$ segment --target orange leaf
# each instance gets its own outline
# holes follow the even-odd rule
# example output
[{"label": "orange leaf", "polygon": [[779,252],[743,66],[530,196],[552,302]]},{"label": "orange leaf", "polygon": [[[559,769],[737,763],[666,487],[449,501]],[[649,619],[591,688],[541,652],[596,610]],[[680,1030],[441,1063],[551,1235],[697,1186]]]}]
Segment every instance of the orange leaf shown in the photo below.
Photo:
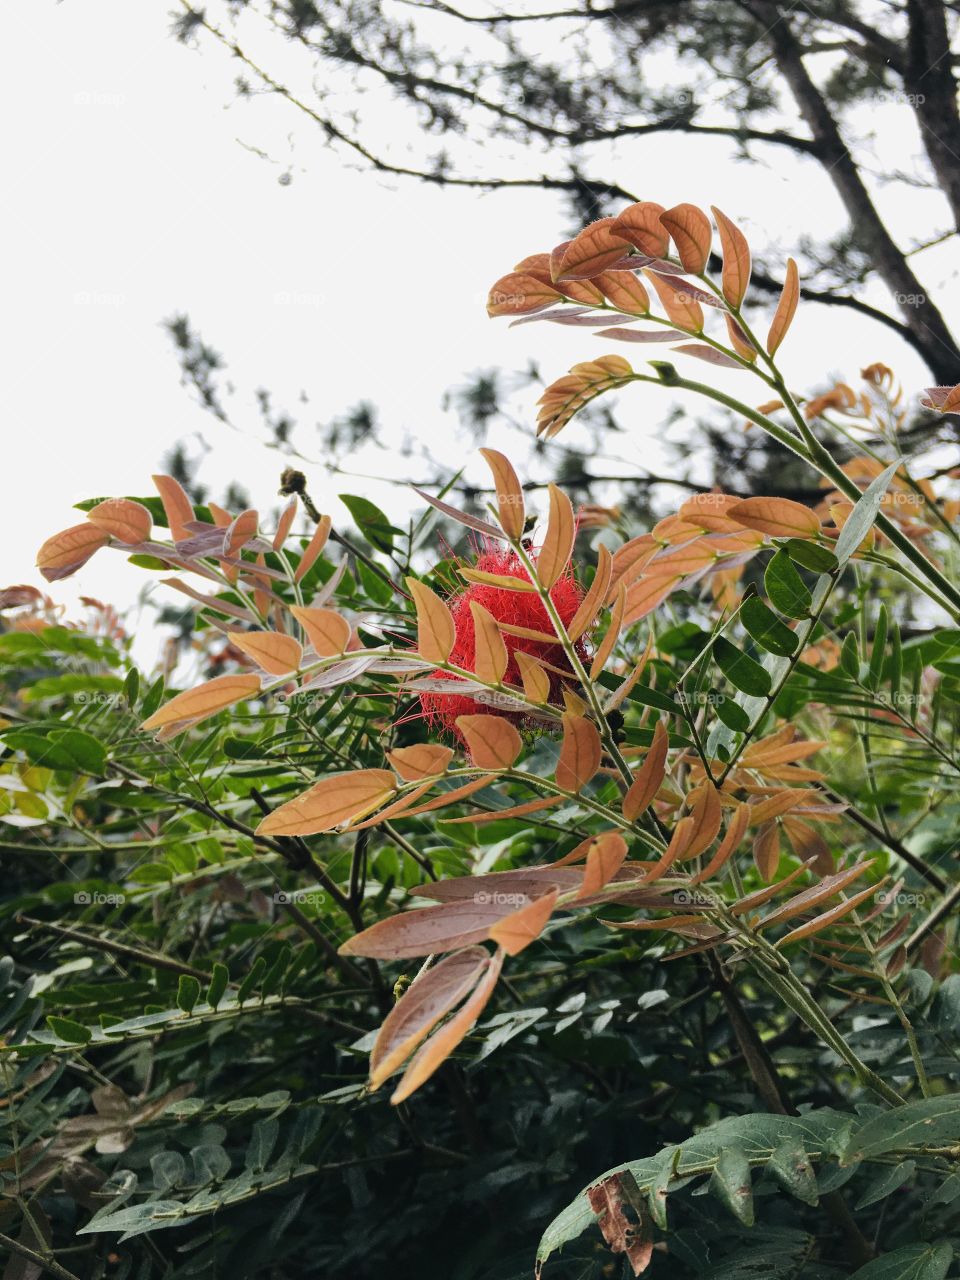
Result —
[{"label": "orange leaf", "polygon": [[299,668],[303,654],[302,647],[296,639],[281,633],[270,631],[228,632],[228,638],[239,649],[254,659],[263,670],[274,675],[282,675],[295,671]]},{"label": "orange leaf", "polygon": [[487,314],[492,316],[532,314],[562,300],[562,295],[549,284],[532,275],[521,272],[513,272],[502,277],[491,288],[487,303]]},{"label": "orange leaf", "polygon": [[396,786],[393,774],[385,769],[363,769],[325,777],[306,792],[281,806],[263,819],[256,830],[258,834],[293,835],[310,835],[332,830],[348,821],[365,817],[395,793]]},{"label": "orange leaf", "polygon": [[550,679],[544,667],[531,655],[523,650],[518,649],[513,652],[517,663],[526,697],[537,704],[544,704],[548,701],[550,692]]},{"label": "orange leaf", "polygon": [[816,789],[783,789],[752,806],[750,824],[752,826],[764,823],[782,815],[820,794]]},{"label": "orange leaf", "polygon": [[737,532],[742,526],[728,516],[729,508],[739,501],[735,496],[716,492],[698,493],[684,501],[678,512],[680,519],[697,526],[705,531],[727,533]]},{"label": "orange leaf", "polygon": [[687,853],[690,843],[694,836],[695,820],[692,816],[686,816],[677,823],[668,846],[660,860],[644,878],[644,885],[648,885],[663,877],[676,861],[682,860]]},{"label": "orange leaf", "polygon": [[795,261],[791,257],[787,263],[786,277],[776,311],[767,338],[767,351],[772,357],[780,345],[793,319],[798,305],[800,290],[798,269]]},{"label": "orange leaf", "polygon": [[709,862],[690,882],[691,886],[704,882],[717,872],[737,849],[746,831],[750,815],[750,805],[741,802],[735,809],[724,836],[714,855]]},{"label": "orange leaf", "polygon": [[612,230],[627,240],[644,254],[656,258],[662,257],[669,248],[669,235],[661,220],[661,216],[665,211],[663,206],[651,201],[640,201],[622,211],[614,221]]},{"label": "orange leaf", "polygon": [[109,533],[88,521],[59,532],[46,540],[37,552],[37,565],[43,577],[50,583],[69,576],[84,564],[99,549],[109,543]]},{"label": "orange leaf", "polygon": [[712,239],[712,231],[709,220],[704,212],[696,206],[688,203],[682,203],[660,214],[660,221],[669,232],[677,248],[681,262],[685,270],[695,274],[703,273],[709,258]]},{"label": "orange leaf", "polygon": [[492,614],[477,601],[470,601],[470,608],[474,624],[475,657],[474,662],[474,672],[479,682],[491,685],[500,685],[509,660],[507,651],[496,621]]},{"label": "orange leaf", "polygon": [[682,580],[682,576],[677,575],[672,577],[662,578],[658,576],[649,578],[644,577],[628,589],[626,597],[625,613],[623,621],[624,625],[630,625],[646,616],[668,597]]},{"label": "orange leaf", "polygon": [[529,593],[536,592],[536,587],[528,578],[522,578],[511,575],[501,575],[465,566],[461,566],[457,569],[461,576],[468,581],[501,589]]},{"label": "orange leaf", "polygon": [[245,544],[256,536],[258,529],[258,512],[254,509],[246,509],[237,516],[231,523],[225,535],[225,555],[235,555]]},{"label": "orange leaf", "polygon": [[600,892],[617,873],[625,861],[627,853],[627,843],[618,832],[606,832],[595,839],[589,846],[583,883],[577,897],[584,898]]},{"label": "orange leaf", "polygon": [[821,875],[830,875],[834,869],[834,860],[826,841],[815,829],[799,819],[788,816],[783,819],[783,828],[797,857],[805,861],[811,861],[816,872]]},{"label": "orange leaf", "polygon": [[691,858],[700,853],[710,845],[719,831],[722,818],[720,795],[716,788],[711,782],[707,781],[698,791],[695,802],[692,807],[690,815],[694,820],[694,830],[685,856]]},{"label": "orange leaf", "polygon": [[139,726],[141,730],[146,730],[204,719],[241,700],[258,694],[260,690],[260,678],[253,674],[221,676],[179,694],[165,703],[151,716]]},{"label": "orange leaf", "polygon": [[817,883],[775,909],[757,923],[757,928],[765,928],[795,917],[810,909],[840,892],[874,865],[875,859],[857,864],[833,875],[825,877]]},{"label": "orange leaf", "polygon": [[596,276],[621,259],[629,249],[629,242],[612,231],[612,226],[617,220],[612,218],[602,218],[584,228],[568,244],[560,260],[555,279],[561,282],[568,279],[583,280]]},{"label": "orange leaf", "polygon": [[613,561],[610,552],[604,544],[600,544],[596,571],[590,588],[584,597],[575,615],[567,627],[568,636],[572,640],[578,639],[593,623],[598,612],[605,602],[612,572]]},{"label": "orange leaf", "polygon": [[140,503],[126,499],[109,499],[98,504],[87,513],[87,519],[96,526],[121,542],[131,544],[144,541],[149,538],[152,528],[152,517],[148,509]]},{"label": "orange leaf", "polygon": [[[748,338],[744,330],[732,314],[725,312],[724,317],[731,345],[736,353],[743,359],[751,363],[757,359],[758,353],[756,348]],[[745,426],[750,427],[749,422]]]},{"label": "orange leaf", "polygon": [[153,475],[152,480],[159,493],[167,519],[173,541],[178,542],[188,539],[191,535],[186,525],[195,520],[195,513],[189,498],[182,486],[173,477],[166,475]]},{"label": "orange leaf", "polygon": [[563,574],[572,554],[576,531],[576,522],[570,498],[552,483],[549,486],[549,514],[547,530],[537,558],[537,575],[543,587],[549,591]]},{"label": "orange leaf", "polygon": [[633,271],[609,271],[601,274],[594,279],[593,283],[600,288],[606,298],[621,312],[632,315],[644,316],[650,312],[650,299],[646,289]]},{"label": "orange leaf", "polygon": [[482,811],[451,819],[442,819],[448,825],[467,824],[482,825],[488,823],[514,818],[524,817],[560,803],[565,797],[554,795],[531,800],[522,804],[488,812]]},{"label": "orange leaf", "polygon": [[501,716],[478,714],[458,716],[455,723],[465,740],[473,763],[483,770],[497,770],[510,768],[520,753],[522,742],[519,734],[512,724]]},{"label": "orange leaf", "polygon": [[395,1105],[405,1100],[430,1077],[471,1030],[488,1002],[497,982],[503,961],[503,952],[498,950],[479,985],[457,1014],[442,1026],[419,1050],[407,1069],[397,1089],[391,1097],[391,1102]]},{"label": "orange leaf", "polygon": [[612,611],[610,623],[597,649],[592,661],[589,674],[591,680],[596,680],[604,668],[612,653],[620,634],[626,608],[627,588],[621,580],[618,590],[617,599]]},{"label": "orange leaf", "polygon": [[397,748],[387,753],[387,758],[400,777],[406,781],[418,781],[443,774],[446,770],[454,754],[452,749],[439,744],[425,743],[418,743],[410,746]]},{"label": "orange leaf", "polygon": [[552,439],[586,403],[606,391],[630,381],[636,376],[628,362],[615,354],[573,366],[569,373],[549,386],[539,399],[537,434]]},{"label": "orange leaf", "polygon": [[408,577],[405,582],[414,599],[417,614],[418,632],[417,651],[427,662],[445,663],[454,647],[456,637],[456,626],[452,615],[446,604],[427,586],[413,577]]},{"label": "orange leaf", "polygon": [[682,282],[673,283],[673,278],[667,279],[650,271],[645,269],[644,273],[652,283],[669,320],[678,328],[686,332],[698,334],[702,332],[704,325],[704,314],[699,302],[682,288]]},{"label": "orange leaf", "polygon": [[354,831],[375,826],[397,814],[406,818],[442,808],[460,801],[489,785],[490,779],[484,776],[472,780],[465,785],[446,791],[429,801],[414,808],[408,807],[433,787],[435,779],[428,781],[398,801],[361,823],[351,822],[351,830]]},{"label": "orange leaf", "polygon": [[505,455],[493,449],[483,448],[479,450],[487,462],[492,472],[497,494],[499,520],[504,532],[512,539],[517,540],[522,536],[525,522],[525,509],[523,491],[514,468]]},{"label": "orange leaf", "polygon": [[622,812],[627,821],[634,822],[643,813],[652,801],[663,782],[669,742],[667,732],[662,721],[658,721],[655,728],[651,745],[622,802]]},{"label": "orange leaf", "polygon": [[751,257],[749,245],[742,231],[718,208],[711,206],[720,238],[723,255],[722,290],[725,298],[732,307],[739,308],[747,291],[751,270]]},{"label": "orange leaf", "polygon": [[758,831],[753,844],[753,858],[762,880],[771,882],[776,874],[780,859],[780,829],[778,823],[774,820],[764,824]]},{"label": "orange leaf", "polygon": [[610,580],[604,603],[611,604],[616,597],[618,585],[622,580],[629,586],[640,574],[645,565],[660,548],[659,544],[651,534],[642,534],[621,545],[613,555]]},{"label": "orange leaf", "polygon": [[602,751],[600,736],[596,725],[582,716],[567,711],[562,715],[563,735],[555,776],[558,786],[568,791],[579,792],[593,778],[600,766]]},{"label": "orange leaf", "polygon": [[491,957],[483,947],[473,946],[446,956],[417,977],[387,1016],[378,1033],[370,1057],[370,1092],[375,1091],[410,1055],[440,1020],[455,1008],[474,987],[489,965]]},{"label": "orange leaf", "polygon": [[345,652],[352,634],[350,623],[340,614],[333,609],[291,606],[290,611],[303,628],[306,635],[319,657],[333,656]]},{"label": "orange leaf", "polygon": [[332,522],[330,515],[323,515],[320,520],[306,548],[304,549],[294,574],[294,581],[298,583],[305,577],[321,553],[328,539]]},{"label": "orange leaf", "polygon": [[277,529],[272,542],[273,549],[278,552],[285,542],[296,516],[298,508],[297,498],[295,494],[282,512],[279,520]]},{"label": "orange leaf", "polygon": [[729,518],[746,527],[776,537],[815,538],[820,532],[821,526],[818,517],[811,509],[790,499],[773,497],[752,497],[736,502],[726,510]]},{"label": "orange leaf", "polygon": [[778,949],[828,928],[876,893],[879,886],[871,885],[831,909],[791,931],[776,943]]},{"label": "orange leaf", "polygon": [[537,939],[551,916],[559,895],[558,890],[554,889],[544,895],[529,902],[515,912],[503,918],[490,928],[489,935],[506,953],[512,956],[517,954]]}]

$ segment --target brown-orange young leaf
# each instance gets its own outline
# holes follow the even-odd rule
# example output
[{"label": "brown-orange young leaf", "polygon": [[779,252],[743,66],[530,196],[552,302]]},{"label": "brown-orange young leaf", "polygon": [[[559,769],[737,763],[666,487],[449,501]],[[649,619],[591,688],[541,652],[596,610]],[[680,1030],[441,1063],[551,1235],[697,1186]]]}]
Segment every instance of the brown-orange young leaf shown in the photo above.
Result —
[{"label": "brown-orange young leaf", "polygon": [[213,715],[243,699],[255,696],[260,690],[260,677],[251,674],[221,676],[179,694],[165,703],[139,726],[141,730],[150,730],[181,724],[185,727]]},{"label": "brown-orange young leaf", "polygon": [[332,830],[352,820],[363,818],[388,800],[397,789],[393,773],[382,769],[364,769],[325,777],[308,790],[275,810],[261,821],[257,829],[258,834],[283,835],[310,835]]}]

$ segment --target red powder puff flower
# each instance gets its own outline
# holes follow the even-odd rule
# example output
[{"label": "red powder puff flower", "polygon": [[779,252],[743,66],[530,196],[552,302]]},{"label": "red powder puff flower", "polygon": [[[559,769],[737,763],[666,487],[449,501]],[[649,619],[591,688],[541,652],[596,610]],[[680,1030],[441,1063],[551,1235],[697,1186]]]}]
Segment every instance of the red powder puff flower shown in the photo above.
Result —
[{"label": "red powder puff flower", "polygon": [[[554,626],[540,597],[530,592],[515,591],[479,583],[469,583],[466,588],[446,599],[456,626],[456,643],[450,655],[450,663],[470,671],[475,671],[475,638],[471,601],[480,604],[499,622],[552,635]],[[485,704],[463,694],[428,692],[420,695],[421,706],[428,724],[460,738],[455,722],[459,716],[470,714],[495,714],[521,725],[527,720],[525,713]],[[505,684],[521,688],[522,682],[515,654],[521,650],[575,677],[560,644],[512,635],[504,632],[503,637],[509,660],[504,677]],[[516,552],[487,544],[476,557],[476,568],[487,573],[530,580],[530,576]],[[583,593],[569,568],[550,590],[551,599],[565,626],[571,622],[579,606]],[[550,703],[562,703],[563,677],[548,670],[550,681]],[[450,680],[455,686],[458,678],[438,669],[430,678]],[[575,645],[580,658],[587,658],[586,648],[582,639]]]}]

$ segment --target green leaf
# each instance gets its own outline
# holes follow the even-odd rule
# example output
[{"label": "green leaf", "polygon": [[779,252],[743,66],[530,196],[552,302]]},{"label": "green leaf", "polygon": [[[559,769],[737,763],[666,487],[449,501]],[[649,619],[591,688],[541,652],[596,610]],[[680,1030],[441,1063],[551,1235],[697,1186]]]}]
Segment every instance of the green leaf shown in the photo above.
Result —
[{"label": "green leaf", "polygon": [[4,735],[4,740],[11,748],[24,751],[32,763],[52,769],[97,776],[103,773],[106,763],[106,751],[103,745],[89,733],[76,729],[54,729],[45,735],[32,729],[12,731]]},{"label": "green leaf", "polygon": [[879,689],[884,660],[888,626],[888,616],[886,606],[882,603],[879,608],[870,660],[867,681],[869,689],[875,690]]},{"label": "green leaf", "polygon": [[265,958],[261,955],[256,960],[246,977],[242,981],[238,989],[237,999],[241,1004],[258,985],[262,979],[266,968]]},{"label": "green leaf", "polygon": [[356,561],[358,580],[364,591],[374,604],[385,605],[390,603],[394,594],[391,586],[375,573],[362,561]]},{"label": "green leaf", "polygon": [[789,657],[795,652],[798,644],[798,636],[778,618],[776,614],[756,596],[751,596],[743,602],[740,612],[740,619],[745,629],[764,649],[777,655]]},{"label": "green leaf", "polygon": [[838,537],[835,548],[835,552],[839,565],[843,566],[857,549],[875,522],[880,510],[881,502],[891,479],[901,463],[899,459],[887,467],[868,487],[854,506]]},{"label": "green leaf", "polygon": [[211,980],[207,992],[206,1001],[212,1008],[216,1009],[224,994],[229,981],[229,973],[227,967],[219,962],[214,962]]},{"label": "green leaf", "polygon": [[48,1015],[46,1021],[50,1029],[59,1039],[72,1044],[86,1044],[92,1039],[93,1033],[90,1028],[67,1018],[55,1015]]},{"label": "green leaf", "polygon": [[245,1157],[246,1168],[258,1172],[263,1170],[268,1164],[279,1134],[279,1124],[275,1118],[268,1118],[257,1122],[253,1127],[251,1138]]},{"label": "green leaf", "polygon": [[156,1200],[132,1206],[128,1206],[102,1216],[96,1215],[83,1227],[77,1229],[77,1234],[108,1232],[122,1232],[119,1238],[123,1241],[144,1233],[169,1227],[186,1225],[194,1219],[185,1213],[180,1202],[172,1200]]},{"label": "green leaf", "polygon": [[721,696],[714,704],[715,713],[722,723],[735,732],[744,732],[749,728],[750,719],[746,711],[738,704],[731,699]]},{"label": "green leaf", "polygon": [[140,712],[144,719],[148,719],[159,707],[163,699],[165,688],[165,682],[162,675],[151,686],[145,696]]},{"label": "green leaf", "polygon": [[710,1189],[744,1226],[752,1226],[754,1222],[754,1210],[750,1164],[745,1152],[732,1144],[722,1149],[711,1177]]},{"label": "green leaf", "polygon": [[783,548],[794,562],[812,571],[819,573],[831,573],[836,571],[838,567],[837,557],[829,550],[815,543],[799,539],[790,539],[782,544]]},{"label": "green leaf", "polygon": [[129,706],[132,707],[136,705],[139,696],[140,688],[140,674],[136,667],[130,667],[124,680],[124,695]]},{"label": "green leaf", "polygon": [[736,647],[723,636],[718,636],[713,643],[713,655],[720,669],[727,678],[738,690],[753,696],[763,697],[770,693],[772,684],[770,675],[759,663]]},{"label": "green leaf", "polygon": [[890,644],[891,652],[889,672],[889,679],[891,698],[895,706],[899,701],[899,697],[903,674],[903,659],[901,635],[899,623],[894,621],[890,630]]},{"label": "green leaf", "polygon": [[860,662],[858,638],[855,632],[851,631],[846,636],[843,643],[839,659],[839,664],[842,670],[854,680],[859,680],[860,672]]},{"label": "green leaf", "polygon": [[392,525],[384,513],[373,503],[367,499],[358,495],[340,494],[339,498],[347,508],[361,532],[370,544],[380,551],[389,552],[393,549],[394,535],[403,535],[403,530]]},{"label": "green leaf", "polygon": [[842,1157],[845,1164],[904,1148],[938,1146],[960,1142],[960,1093],[916,1101],[883,1113],[853,1132]]},{"label": "green leaf", "polygon": [[944,1280],[953,1258],[953,1248],[948,1242],[937,1245],[918,1244],[905,1246],[872,1261],[854,1272],[850,1280]]},{"label": "green leaf", "polygon": [[191,1013],[200,997],[201,989],[201,984],[195,976],[182,973],[179,978],[176,1002],[179,1009],[187,1014]]},{"label": "green leaf", "polygon": [[803,1145],[792,1138],[786,1138],[774,1151],[767,1167],[769,1172],[784,1189],[805,1203],[814,1206],[818,1204],[819,1198],[816,1175],[809,1157]]},{"label": "green leaf", "polygon": [[868,1185],[854,1206],[856,1210],[860,1210],[880,1201],[899,1189],[912,1178],[916,1170],[916,1161],[908,1160],[896,1164],[882,1173]]},{"label": "green leaf", "polygon": [[787,617],[800,619],[808,616],[812,608],[812,595],[794,565],[789,555],[782,549],[777,551],[768,563],[764,576],[764,586],[767,596],[775,607]]},{"label": "green leaf", "polygon": [[151,1157],[150,1162],[155,1187],[158,1191],[163,1192],[175,1187],[186,1181],[186,1164],[182,1155],[174,1151],[167,1150],[158,1152]]}]

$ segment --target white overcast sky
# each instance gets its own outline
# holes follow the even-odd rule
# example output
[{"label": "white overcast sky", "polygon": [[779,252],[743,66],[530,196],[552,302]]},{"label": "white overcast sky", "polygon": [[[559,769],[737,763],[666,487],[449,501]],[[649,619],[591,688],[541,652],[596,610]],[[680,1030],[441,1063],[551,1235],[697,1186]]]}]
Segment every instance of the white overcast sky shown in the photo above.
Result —
[{"label": "white overcast sky", "polygon": [[[350,157],[325,147],[316,127],[276,100],[234,101],[235,65],[207,41],[188,49],[172,40],[167,0],[32,0],[0,11],[4,145],[0,214],[3,251],[4,533],[0,583],[41,582],[32,562],[46,535],[77,520],[70,504],[86,496],[149,492],[149,476],[175,441],[201,431],[212,446],[200,476],[217,494],[235,477],[263,510],[273,507],[282,459],[258,443],[252,391],[263,385],[294,412],[301,390],[310,398],[296,443],[313,453],[312,421],[330,419],[364,398],[377,404],[391,441],[408,432],[427,443],[436,461],[459,466],[472,446],[440,406],[444,391],[479,367],[521,368],[532,355],[551,378],[577,361],[614,349],[585,332],[538,324],[514,330],[485,318],[486,288],[522,255],[550,247],[566,229],[566,213],[553,195],[442,190],[360,171]],[[800,233],[827,234],[841,222],[836,197],[818,170],[781,151],[761,151],[762,166],[734,163],[728,143],[663,137],[614,151],[597,172],[662,203],[717,203],[750,230],[761,227],[788,253]],[[920,363],[895,335],[845,312],[809,306],[802,310],[785,351],[787,371],[801,390],[879,359],[895,366],[909,391],[929,381]],[[228,360],[240,433],[217,425],[184,392],[162,320],[181,311]],[[51,594],[71,605],[81,592],[128,604],[144,584],[144,573],[108,551]],[[652,391],[633,391],[621,402],[623,463],[655,460],[667,403]],[[886,189],[880,197],[897,234],[905,240],[947,223],[939,196]],[[877,125],[876,168],[910,167],[915,143],[904,111],[880,104],[864,127]],[[350,486],[400,514],[408,499],[390,485],[332,480],[318,466],[310,478],[320,504],[345,519],[334,494]],[[940,299],[953,294],[958,255],[953,242],[918,256],[916,266]],[[399,162],[405,159],[393,112],[372,98],[372,134]],[[367,451],[356,467],[389,475],[422,471],[418,464]],[[716,374],[753,400],[763,399],[735,373]],[[488,442],[517,451],[517,437],[503,435]],[[272,50],[272,68],[282,76],[285,50]],[[534,389],[521,408],[532,425]],[[644,354],[620,347],[638,365]]]}]

